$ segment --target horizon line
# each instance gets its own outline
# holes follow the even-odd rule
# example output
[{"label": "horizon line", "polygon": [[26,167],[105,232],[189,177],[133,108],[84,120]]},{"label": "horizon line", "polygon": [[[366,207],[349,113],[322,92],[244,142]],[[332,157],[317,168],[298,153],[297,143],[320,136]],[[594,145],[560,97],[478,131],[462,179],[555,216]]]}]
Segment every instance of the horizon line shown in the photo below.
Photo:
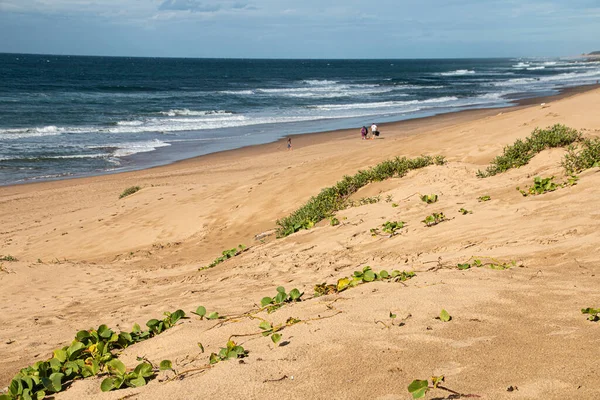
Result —
[{"label": "horizon line", "polygon": [[71,54],[33,53],[23,52],[25,53],[6,52],[0,51],[0,55],[15,55],[38,56],[71,57],[92,57],[115,58],[165,59],[184,59],[207,60],[233,60],[284,61],[372,61],[415,60],[459,60],[482,59],[532,59],[536,58],[540,59],[549,58],[575,58],[588,56],[589,54],[582,54],[566,56],[502,56],[480,57],[427,57],[421,58],[417,57],[395,58],[319,58],[273,57],[212,57],[190,56],[145,56],[133,55],[129,56],[117,55],[93,55]]}]

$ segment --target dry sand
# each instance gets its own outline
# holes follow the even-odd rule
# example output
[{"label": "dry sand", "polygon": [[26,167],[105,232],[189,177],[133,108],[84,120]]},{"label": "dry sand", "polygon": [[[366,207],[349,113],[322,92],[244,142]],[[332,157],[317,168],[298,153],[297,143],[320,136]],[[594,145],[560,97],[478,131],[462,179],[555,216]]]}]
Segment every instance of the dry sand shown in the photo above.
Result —
[{"label": "dry sand", "polygon": [[[0,387],[6,386],[18,369],[50,356],[52,350],[67,344],[77,331],[104,323],[121,330],[179,308],[188,312],[201,305],[225,315],[246,311],[281,285],[302,290],[311,297],[315,283],[333,282],[363,266],[416,271],[417,277],[404,283],[369,283],[336,295],[311,299],[260,316],[276,323],[293,316],[302,320],[325,318],[291,326],[282,332],[284,345],[275,348],[268,337],[241,337],[237,341],[251,352],[243,364],[233,361],[218,363],[214,368],[171,382],[152,381],[145,387],[102,394],[99,377],[77,382],[55,399],[199,399],[203,398],[410,399],[406,386],[414,379],[444,374],[448,388],[490,399],[592,399],[600,397],[600,324],[587,321],[580,308],[600,306],[600,266],[597,198],[600,176],[595,169],[581,173],[579,184],[540,196],[523,198],[514,188],[530,185],[534,176],[564,176],[560,163],[564,149],[545,150],[528,165],[484,180],[475,177],[504,146],[529,135],[533,129],[563,122],[591,137],[600,135],[600,89],[547,103],[507,110],[483,110],[382,126],[383,139],[361,142],[358,130],[294,137],[294,151],[288,152],[282,142],[203,157],[148,170],[122,174],[0,188],[0,254],[16,256],[19,262],[3,262],[0,277]],[[343,176],[393,157],[444,154],[450,163],[412,172],[405,177],[367,186],[355,196],[391,196],[398,208],[384,201],[339,212],[340,226],[325,223],[282,239],[255,240],[254,235],[273,229],[276,221]],[[130,368],[138,355],[156,362],[169,358],[180,371],[205,365],[209,354],[225,345],[230,335],[258,332],[258,320],[242,319],[208,331],[216,323],[192,317],[155,338],[128,348],[120,357]],[[523,265],[503,272],[484,268],[459,271],[454,267],[474,256],[487,256]],[[198,272],[223,250],[241,243],[251,247],[248,251],[209,270]],[[396,237],[372,237],[369,230],[389,220],[407,221],[407,227]],[[441,211],[453,219],[428,229],[420,221],[428,214]],[[413,194],[437,193],[441,200],[428,206]],[[404,326],[387,327],[390,311],[407,320]],[[143,190],[123,199],[117,199],[124,188],[140,184]],[[442,308],[448,310],[454,319],[447,324],[435,319]],[[477,197],[489,194],[493,200],[479,204]],[[444,398],[445,392],[433,391],[428,398]],[[463,216],[456,211],[463,207],[474,212]],[[202,342],[207,351],[201,354],[197,342]]]}]

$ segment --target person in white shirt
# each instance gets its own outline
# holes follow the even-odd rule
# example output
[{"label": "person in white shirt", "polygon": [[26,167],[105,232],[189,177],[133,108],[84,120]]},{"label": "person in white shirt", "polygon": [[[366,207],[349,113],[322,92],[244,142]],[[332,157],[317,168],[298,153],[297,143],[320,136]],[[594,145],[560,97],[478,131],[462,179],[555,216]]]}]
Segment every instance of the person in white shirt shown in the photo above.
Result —
[{"label": "person in white shirt", "polygon": [[378,128],[376,124],[374,122],[371,127],[371,132],[372,136],[371,139],[373,139],[376,137],[374,136],[379,136]]}]

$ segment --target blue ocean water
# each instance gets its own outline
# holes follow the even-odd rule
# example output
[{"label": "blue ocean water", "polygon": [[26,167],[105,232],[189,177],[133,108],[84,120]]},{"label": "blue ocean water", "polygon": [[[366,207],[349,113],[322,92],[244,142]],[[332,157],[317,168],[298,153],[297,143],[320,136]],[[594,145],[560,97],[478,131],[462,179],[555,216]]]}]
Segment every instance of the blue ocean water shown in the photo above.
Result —
[{"label": "blue ocean water", "polygon": [[580,59],[367,60],[247,60],[130,58],[0,54],[0,184],[85,175],[147,167],[207,153],[272,141],[285,135],[355,127],[471,108],[506,106],[516,99],[556,93],[562,87],[594,83],[600,78],[600,62],[586,62]]}]

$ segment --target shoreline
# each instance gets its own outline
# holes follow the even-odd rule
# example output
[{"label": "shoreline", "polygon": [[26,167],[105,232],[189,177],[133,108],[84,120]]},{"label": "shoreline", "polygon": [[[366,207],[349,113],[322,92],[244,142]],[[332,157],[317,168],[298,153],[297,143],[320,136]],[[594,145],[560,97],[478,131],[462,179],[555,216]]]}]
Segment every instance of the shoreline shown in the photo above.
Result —
[{"label": "shoreline", "polygon": [[[55,182],[60,182],[136,173],[203,160],[209,160],[226,155],[243,156],[247,154],[254,155],[266,152],[280,150],[282,144],[288,137],[292,137],[293,149],[297,148],[296,143],[300,142],[300,145],[317,144],[332,140],[337,140],[357,135],[358,128],[351,128],[302,133],[298,134],[285,135],[280,138],[270,142],[255,144],[188,157],[171,161],[162,162],[157,165],[145,166],[112,171],[106,171],[78,176],[68,176],[44,179],[32,179],[22,182],[14,182],[0,185],[0,189],[18,186],[25,186]],[[425,127],[429,125],[446,124],[457,120],[470,121],[499,113],[510,112],[542,103],[556,101],[560,99],[599,88],[600,84],[591,84],[571,87],[560,88],[558,94],[526,98],[512,101],[515,105],[486,108],[477,108],[447,112],[423,117],[412,118],[386,123],[381,123],[377,125],[384,130],[408,129],[409,131]],[[146,153],[140,153],[125,157],[124,160],[135,163],[135,159],[142,160],[156,155],[160,155],[167,150],[163,147]],[[381,133],[385,137],[385,130]]]}]

